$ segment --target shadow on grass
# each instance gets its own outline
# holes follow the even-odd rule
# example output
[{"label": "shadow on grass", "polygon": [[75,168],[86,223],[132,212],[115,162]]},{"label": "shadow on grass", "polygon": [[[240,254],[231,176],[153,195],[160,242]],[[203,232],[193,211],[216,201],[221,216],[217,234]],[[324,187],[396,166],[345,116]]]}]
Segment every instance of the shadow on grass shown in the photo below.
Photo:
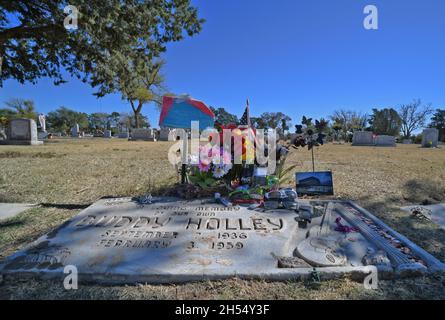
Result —
[{"label": "shadow on grass", "polygon": [[40,206],[46,208],[52,208],[63,209],[72,210],[81,209],[85,209],[91,205],[91,203],[89,204],[65,204],[47,203],[40,203]]}]

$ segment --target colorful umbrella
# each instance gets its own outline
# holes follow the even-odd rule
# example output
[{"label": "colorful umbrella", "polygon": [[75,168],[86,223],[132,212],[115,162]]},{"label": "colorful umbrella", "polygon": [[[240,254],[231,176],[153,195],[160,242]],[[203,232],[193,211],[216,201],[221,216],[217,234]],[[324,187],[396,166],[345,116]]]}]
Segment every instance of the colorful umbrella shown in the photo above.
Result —
[{"label": "colorful umbrella", "polygon": [[199,127],[201,131],[209,127],[213,128],[214,124],[215,116],[208,106],[201,101],[186,97],[164,96],[163,101],[162,110],[160,115],[159,126],[161,127],[184,128],[191,128],[191,121],[199,121]]}]

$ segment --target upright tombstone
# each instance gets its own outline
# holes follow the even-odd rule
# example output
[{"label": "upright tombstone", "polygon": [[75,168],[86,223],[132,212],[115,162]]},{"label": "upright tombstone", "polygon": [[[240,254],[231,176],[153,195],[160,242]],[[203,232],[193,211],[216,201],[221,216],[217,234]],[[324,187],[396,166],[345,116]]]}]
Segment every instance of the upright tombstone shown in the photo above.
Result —
[{"label": "upright tombstone", "polygon": [[79,136],[79,124],[76,123],[72,128],[71,131],[71,137],[74,138],[78,138]]},{"label": "upright tombstone", "polygon": [[445,128],[443,128],[439,130],[439,141],[444,142],[445,142]]},{"label": "upright tombstone", "polygon": [[112,138],[112,134],[111,130],[105,130],[104,133],[103,137],[106,138]]},{"label": "upright tombstone", "polygon": [[8,139],[0,141],[1,144],[22,145],[40,145],[44,143],[38,140],[37,127],[36,122],[32,119],[19,118],[21,119],[11,119],[8,134]]},{"label": "upright tombstone", "polygon": [[47,139],[48,135],[48,134],[46,130],[46,118],[44,114],[39,114],[38,118],[40,126],[40,130],[41,129],[38,133],[38,140],[42,140]]},{"label": "upright tombstone", "polygon": [[127,131],[125,132],[121,132],[118,134],[118,138],[124,139],[128,139],[130,136],[129,132]]},{"label": "upright tombstone", "polygon": [[433,128],[427,128],[429,129],[425,129],[422,134],[422,147],[436,147],[438,146],[439,132],[437,129]]},{"label": "upright tombstone", "polygon": [[131,134],[131,140],[137,141],[135,140],[152,141],[157,141],[156,135],[156,131],[153,129],[149,129],[133,129],[132,133]]},{"label": "upright tombstone", "polygon": [[384,135],[380,135],[376,137],[374,141],[375,142],[375,146],[382,147],[395,147],[396,145],[396,139],[394,136]]},{"label": "upright tombstone", "polygon": [[176,131],[175,129],[165,128],[161,128],[159,134],[159,140],[162,141],[175,141],[176,139]]},{"label": "upright tombstone", "polygon": [[353,137],[352,144],[354,146],[373,146],[374,144],[374,142],[373,133],[369,131],[357,131],[353,133]]},{"label": "upright tombstone", "polygon": [[402,142],[402,144],[412,144],[412,140],[410,139],[403,139]]}]

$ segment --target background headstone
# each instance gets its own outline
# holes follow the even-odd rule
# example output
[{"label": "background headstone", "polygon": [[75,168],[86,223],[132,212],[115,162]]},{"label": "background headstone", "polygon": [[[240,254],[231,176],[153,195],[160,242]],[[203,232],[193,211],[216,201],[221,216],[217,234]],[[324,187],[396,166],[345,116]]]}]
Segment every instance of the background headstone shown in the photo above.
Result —
[{"label": "background headstone", "polygon": [[112,138],[112,134],[111,130],[105,130],[104,133],[104,138]]},{"label": "background headstone", "polygon": [[375,138],[375,146],[390,147],[395,147],[396,145],[396,138],[393,136],[384,135],[380,135]]},{"label": "background headstone", "polygon": [[422,138],[422,147],[436,147],[438,146],[439,132],[437,129],[433,128],[428,128],[423,131]]},{"label": "background headstone", "polygon": [[136,140],[153,141],[157,141],[156,136],[156,131],[153,129],[133,129],[132,133],[131,134],[131,140]]},{"label": "background headstone", "polygon": [[42,132],[46,132],[46,119],[45,115],[41,114],[38,117],[41,129]]},{"label": "background headstone", "polygon": [[357,131],[353,133],[353,137],[352,144],[354,146],[370,146],[374,145],[373,134],[372,132],[368,131]]},{"label": "background headstone", "polygon": [[118,138],[124,139],[128,139],[130,136],[128,132],[122,132],[118,134]]},{"label": "background headstone", "polygon": [[80,125],[76,124],[72,127],[71,132],[71,137],[76,138],[80,137],[79,136],[79,126]]},{"label": "background headstone", "polygon": [[439,130],[439,139],[441,142],[445,142],[445,128],[443,128]]},{"label": "background headstone", "polygon": [[1,142],[2,144],[33,145],[40,145],[44,143],[38,140],[37,125],[35,121],[32,119],[19,118],[21,119],[12,119],[10,122],[8,138],[7,140],[2,140]]},{"label": "background headstone", "polygon": [[176,139],[176,131],[175,129],[167,128],[161,128],[159,134],[159,140],[162,141],[175,141]]}]

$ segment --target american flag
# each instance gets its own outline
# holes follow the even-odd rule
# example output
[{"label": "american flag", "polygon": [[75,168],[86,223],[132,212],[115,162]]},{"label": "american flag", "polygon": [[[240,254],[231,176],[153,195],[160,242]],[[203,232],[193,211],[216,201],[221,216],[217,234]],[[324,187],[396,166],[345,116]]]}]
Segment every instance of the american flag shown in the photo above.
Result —
[{"label": "american flag", "polygon": [[245,112],[244,113],[240,120],[240,125],[245,126],[251,127],[251,123],[249,111],[249,100],[247,99]]}]

